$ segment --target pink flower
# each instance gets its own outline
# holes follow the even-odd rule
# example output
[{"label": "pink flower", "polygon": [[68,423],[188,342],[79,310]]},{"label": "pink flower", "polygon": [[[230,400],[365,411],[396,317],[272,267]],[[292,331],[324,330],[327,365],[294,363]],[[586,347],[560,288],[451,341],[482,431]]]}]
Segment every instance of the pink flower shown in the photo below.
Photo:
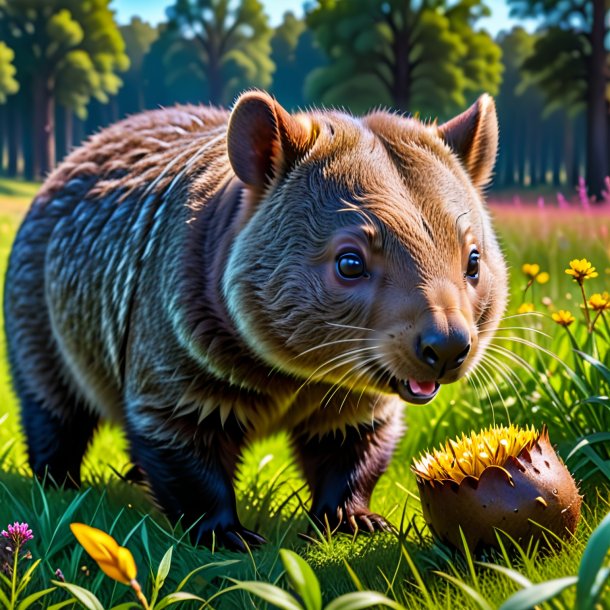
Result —
[{"label": "pink flower", "polygon": [[15,547],[20,547],[26,542],[32,539],[33,537],[32,531],[27,523],[21,523],[15,522],[13,525],[8,524],[7,530],[2,530],[0,534],[4,537],[10,540]]}]

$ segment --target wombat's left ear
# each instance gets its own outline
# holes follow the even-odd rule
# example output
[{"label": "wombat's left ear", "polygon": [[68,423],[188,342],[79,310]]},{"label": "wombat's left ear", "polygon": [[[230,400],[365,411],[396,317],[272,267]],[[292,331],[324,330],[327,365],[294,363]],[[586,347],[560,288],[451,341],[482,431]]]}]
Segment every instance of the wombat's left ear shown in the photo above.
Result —
[{"label": "wombat's left ear", "polygon": [[291,115],[267,93],[260,91],[250,91],[241,95],[237,101],[230,116],[227,135],[227,147],[229,160],[236,175],[247,185],[260,193],[272,181],[285,173],[309,150],[315,140],[316,131],[310,121],[302,116],[298,118]]},{"label": "wombat's left ear", "polygon": [[439,127],[439,134],[455,152],[462,162],[476,187],[483,187],[489,182],[495,162],[498,146],[498,125],[495,104],[492,97],[483,93],[469,109]]}]

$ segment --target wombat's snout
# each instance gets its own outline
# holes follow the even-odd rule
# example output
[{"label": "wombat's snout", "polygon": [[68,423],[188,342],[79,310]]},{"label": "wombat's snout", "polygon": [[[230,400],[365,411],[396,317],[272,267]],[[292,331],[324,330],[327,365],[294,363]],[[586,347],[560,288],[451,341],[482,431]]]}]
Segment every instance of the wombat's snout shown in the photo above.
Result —
[{"label": "wombat's snout", "polygon": [[459,326],[449,328],[446,332],[435,326],[429,326],[418,336],[416,344],[416,356],[433,371],[435,379],[441,378],[446,372],[456,369],[462,365],[471,349],[470,333],[466,327]]}]

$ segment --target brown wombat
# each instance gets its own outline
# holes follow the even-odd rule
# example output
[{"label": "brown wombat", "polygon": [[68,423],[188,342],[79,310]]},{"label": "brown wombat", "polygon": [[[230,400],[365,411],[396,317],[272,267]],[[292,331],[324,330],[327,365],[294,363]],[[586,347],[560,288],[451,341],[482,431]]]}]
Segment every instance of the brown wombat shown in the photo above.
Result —
[{"label": "brown wombat", "polygon": [[312,492],[311,517],[347,531],[386,529],[387,521],[369,510],[369,498],[401,435],[403,402],[421,404],[432,400],[442,384],[456,381],[477,363],[500,319],[507,295],[506,268],[482,200],[482,190],[490,178],[497,147],[497,121],[492,98],[483,95],[469,110],[440,126],[380,111],[358,118],[334,110],[290,114],[264,92],[246,92],[231,111],[188,106],[139,114],[105,129],[67,157],[41,188],[16,237],[7,271],[4,307],[10,361],[33,471],[58,483],[79,484],[81,460],[100,417],[118,421],[125,428],[133,462],[144,474],[154,496],[169,518],[191,527],[194,541],[240,549],[264,540],[239,524],[232,481],[241,448],[254,437],[286,429]]}]

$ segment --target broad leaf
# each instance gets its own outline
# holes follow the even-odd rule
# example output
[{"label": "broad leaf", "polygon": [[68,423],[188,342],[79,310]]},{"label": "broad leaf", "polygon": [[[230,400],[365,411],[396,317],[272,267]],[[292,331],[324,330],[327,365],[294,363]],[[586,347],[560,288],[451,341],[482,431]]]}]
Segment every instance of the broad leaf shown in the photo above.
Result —
[{"label": "broad leaf", "polygon": [[315,574],[309,564],[295,552],[285,549],[280,549],[280,557],[291,584],[297,593],[302,599],[307,610],[320,610],[322,606],[322,597],[319,582]]},{"label": "broad leaf", "polygon": [[540,583],[519,591],[514,594],[509,598],[500,606],[499,610],[529,610],[537,605],[552,599],[568,587],[577,583],[577,576],[569,576]]}]

